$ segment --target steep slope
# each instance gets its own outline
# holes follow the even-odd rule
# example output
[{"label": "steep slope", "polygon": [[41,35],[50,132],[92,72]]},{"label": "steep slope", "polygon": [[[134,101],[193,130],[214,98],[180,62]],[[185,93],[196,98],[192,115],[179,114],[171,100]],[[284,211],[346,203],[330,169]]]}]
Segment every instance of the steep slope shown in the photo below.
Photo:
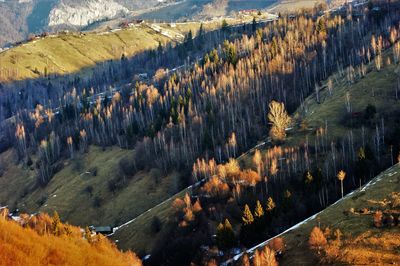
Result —
[{"label": "steep slope", "polygon": [[[350,193],[342,199],[324,210],[290,229],[279,237],[283,238],[285,245],[285,250],[279,261],[279,265],[307,265],[318,264],[323,257],[322,252],[319,256],[311,249],[308,243],[311,231],[314,227],[329,228],[332,233],[338,229],[342,232],[341,243],[339,253],[329,258],[331,263],[350,265],[381,265],[396,264],[400,262],[400,251],[396,248],[399,244],[400,234],[400,227],[384,228],[376,228],[373,224],[373,213],[377,210],[387,209],[385,206],[391,204],[390,198],[393,193],[400,193],[400,165],[398,164],[383,172],[360,189]],[[268,240],[247,251],[252,254],[257,249],[261,249],[272,240]],[[241,255],[235,258],[238,262]]]},{"label": "steep slope", "polygon": [[79,27],[83,27],[88,25],[99,20],[107,19],[111,19],[118,16],[123,16],[128,14],[129,10],[125,7],[116,2],[112,1],[98,0],[92,0],[85,3],[81,3],[77,2],[68,4],[67,1],[63,1],[58,5],[52,9],[49,15],[49,21],[48,26],[52,27],[57,26],[63,25]]},{"label": "steep slope", "polygon": [[17,1],[8,1],[6,2],[0,1],[0,14],[1,12],[0,21],[0,47],[1,47],[8,43],[12,43],[16,41],[24,39],[27,37],[28,27],[26,20],[29,15],[32,11],[33,7],[32,3],[29,2],[25,3],[20,3]]},{"label": "steep slope", "polygon": [[[373,214],[378,210],[394,215],[398,215],[398,207],[391,209],[394,193],[400,193],[400,165],[396,164],[383,172],[370,181],[319,213],[294,226],[281,235],[286,245],[284,254],[279,259],[279,265],[311,265],[321,261],[342,265],[395,264],[400,262],[400,254],[397,248],[400,234],[399,227],[392,227],[375,228]],[[376,61],[372,61],[369,65],[365,66],[365,74],[353,79],[344,76],[348,69],[331,76],[318,90],[306,99],[303,106],[298,109],[293,116],[295,120],[294,127],[289,133],[285,146],[290,147],[306,141],[311,144],[318,140],[317,128],[327,128],[327,133],[334,141],[349,136],[351,130],[354,135],[354,142],[366,145],[376,149],[376,144],[369,140],[375,137],[376,129],[370,124],[385,122],[386,130],[386,142],[392,145],[379,160],[387,165],[391,165],[399,150],[397,139],[399,128],[399,123],[397,116],[400,110],[400,105],[397,98],[398,82],[400,68],[398,64],[394,63],[394,49],[390,49],[382,54],[383,69],[377,70]],[[342,234],[339,251],[334,244],[328,245],[329,249],[326,255],[324,250],[319,254],[310,248],[308,243],[311,231],[316,226],[324,230],[328,226],[332,234],[326,234],[329,243],[335,243],[333,233],[338,228]],[[368,106],[376,108],[376,113],[366,127],[362,126]],[[271,243],[272,238],[248,250],[249,255],[254,255],[254,251]],[[249,168],[252,163],[252,156],[246,156],[243,163]],[[319,155],[319,161],[326,160],[322,151]],[[349,176],[345,182],[357,182]],[[234,258],[240,261],[242,254]],[[371,162],[373,168],[378,162]],[[346,111],[350,105],[351,112]]]},{"label": "steep slope", "polygon": [[[12,221],[7,221],[1,215],[0,220],[0,265],[96,265],[133,265],[137,266],[141,265],[140,260],[133,253],[122,253],[117,249],[107,240],[102,237],[90,243],[84,238],[78,228],[69,228],[70,235],[56,236],[48,232],[40,235],[35,229],[21,227],[20,225]],[[44,223],[50,223],[51,219],[41,216],[45,218]],[[49,228],[52,225],[48,224]],[[62,225],[57,226],[62,227]]]},{"label": "steep slope", "polygon": [[[140,25],[128,29],[114,32],[96,33],[81,34],[75,33],[46,37],[27,43],[6,51],[0,54],[0,80],[5,81],[21,80],[31,78],[37,78],[43,76],[46,70],[48,74],[67,74],[79,71],[87,67],[94,66],[100,62],[112,59],[120,59],[124,52],[128,57],[140,52],[157,47],[159,41],[166,43],[169,39],[157,33],[145,25]],[[6,74],[11,72],[17,75]]]},{"label": "steep slope", "polygon": [[[15,152],[10,150],[0,155],[0,164],[2,172],[0,179],[0,206],[8,205],[10,209],[18,208],[23,212],[34,213],[39,211],[51,213],[57,210],[63,218],[73,224],[84,226],[89,225],[107,225],[116,226],[146,211],[164,200],[179,190],[179,176],[176,172],[166,175],[155,169],[139,172],[128,180],[123,189],[117,188],[110,189],[111,182],[121,177],[119,164],[133,157],[134,151],[114,147],[103,151],[101,148],[92,146],[89,153],[74,160],[65,160],[63,169],[57,173],[49,184],[44,188],[36,185],[36,171],[32,169],[15,165]],[[156,186],[158,179],[162,181]]]},{"label": "steep slope", "polygon": [[[360,76],[350,83],[344,75],[345,71],[330,76],[333,85],[332,94],[329,93],[328,84],[329,79],[324,82],[319,90],[320,103],[317,103],[315,93],[307,97],[303,105],[293,114],[294,122],[293,130],[288,131],[287,139],[283,147],[292,147],[304,144],[307,140],[311,145],[317,138],[316,130],[328,124],[330,138],[337,139],[345,137],[351,129],[354,135],[354,141],[362,144],[360,121],[363,117],[363,113],[368,105],[375,105],[376,111],[375,120],[379,122],[379,117],[385,117],[385,123],[388,136],[395,136],[398,131],[398,121],[395,114],[399,112],[400,108],[399,102],[396,98],[397,79],[399,71],[399,66],[392,63],[394,49],[390,49],[383,54],[382,62],[386,62],[380,71],[376,71],[375,60],[366,67],[366,73],[364,77]],[[187,192],[192,193],[192,189],[186,189],[163,204],[147,212],[119,230],[112,237],[119,242],[120,248],[132,248],[137,251],[150,253],[156,244],[158,239],[167,234],[171,227],[173,211],[171,205],[174,199],[181,197]],[[254,148],[239,158],[243,169],[252,169]],[[156,217],[162,221],[163,227],[158,233],[151,230],[151,221]],[[374,137],[375,127],[364,129],[366,141]],[[346,97],[350,97],[353,112],[348,114],[346,110]],[[265,153],[271,146],[267,145],[260,145],[256,148]],[[387,151],[386,157],[380,159],[390,165],[390,151]],[[393,155],[397,154],[398,147],[393,144]],[[322,163],[324,158],[321,152],[319,159]],[[350,176],[345,182],[352,182]],[[382,197],[387,196],[383,192]],[[266,144],[267,140],[261,142]],[[393,140],[387,139],[388,142]],[[145,239],[147,241],[139,241]]]},{"label": "steep slope", "polygon": [[0,13],[2,14],[0,26],[0,47],[19,41],[25,40],[29,34],[39,34],[45,31],[49,31],[64,29],[81,29],[89,24],[102,20],[108,20],[117,17],[124,17],[132,11],[137,11],[162,5],[166,5],[174,1],[140,0],[114,0],[110,1],[96,0],[85,1],[81,0],[21,0],[17,1],[11,0],[0,1]]},{"label": "steep slope", "polygon": [[[28,79],[43,78],[46,73],[52,78],[52,75],[63,75],[80,72],[79,75],[84,77],[86,73],[92,73],[90,69],[103,62],[110,60],[120,60],[122,56],[131,57],[146,51],[157,48],[160,42],[163,44],[181,42],[186,34],[191,30],[195,36],[200,27],[201,22],[189,22],[177,24],[172,26],[168,23],[144,23],[132,25],[125,29],[105,30],[100,32],[74,33],[64,33],[37,38],[31,41],[2,52],[0,52],[0,82],[6,83]],[[220,28],[222,23],[222,19],[213,21],[203,22],[203,30],[210,31]],[[244,22],[250,23],[253,17],[249,16],[243,19],[232,18],[227,20],[230,25],[240,24]]]}]

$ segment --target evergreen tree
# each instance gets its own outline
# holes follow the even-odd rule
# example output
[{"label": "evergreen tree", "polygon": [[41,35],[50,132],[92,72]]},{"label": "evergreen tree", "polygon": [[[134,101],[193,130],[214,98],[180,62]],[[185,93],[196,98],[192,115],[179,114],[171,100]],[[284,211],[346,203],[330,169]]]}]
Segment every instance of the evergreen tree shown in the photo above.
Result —
[{"label": "evergreen tree", "polygon": [[276,205],[272,198],[273,197],[269,197],[267,201],[266,207],[266,211],[270,213],[275,209]]},{"label": "evergreen tree", "polygon": [[257,28],[257,24],[256,19],[257,18],[253,17],[252,26],[252,31],[255,32]]},{"label": "evergreen tree", "polygon": [[205,41],[204,34],[203,23],[201,23],[198,33],[197,39],[198,41],[198,48],[201,50],[203,48]]},{"label": "evergreen tree", "polygon": [[260,202],[260,201],[257,200],[255,209],[254,214],[254,216],[258,218],[262,218],[263,215],[264,217],[264,211],[262,206]]},{"label": "evergreen tree", "polygon": [[327,33],[326,28],[325,19],[321,18],[318,20],[317,29],[318,33],[321,34],[325,34]]},{"label": "evergreen tree", "polygon": [[187,50],[192,51],[194,47],[193,40],[193,35],[191,30],[190,30],[186,37],[185,46]]},{"label": "evergreen tree", "polygon": [[86,227],[85,230],[85,237],[88,242],[91,243],[93,242],[92,235],[91,231],[90,231],[89,227]]},{"label": "evergreen tree", "polygon": [[157,51],[159,55],[161,55],[163,51],[163,47],[161,41],[160,42],[159,40],[158,45]]},{"label": "evergreen tree", "polygon": [[220,223],[217,228],[216,239],[217,237],[217,243],[220,248],[225,249],[233,247],[235,243],[235,237],[233,229],[231,224],[228,219],[225,219],[224,224]]},{"label": "evergreen tree", "polygon": [[221,28],[223,32],[227,32],[229,30],[229,26],[226,20],[224,19],[222,22]]},{"label": "evergreen tree", "polygon": [[248,205],[246,203],[244,210],[242,218],[242,220],[245,226],[246,225],[250,225],[254,222],[254,218],[252,213]]},{"label": "evergreen tree", "polygon": [[311,184],[313,181],[313,177],[310,171],[306,171],[305,176],[304,174],[304,179],[306,184]]},{"label": "evergreen tree", "polygon": [[229,41],[225,40],[223,46],[223,50],[225,58],[226,61],[231,64],[235,66],[236,66],[238,59],[237,52],[235,47],[234,44],[229,43]]},{"label": "evergreen tree", "polygon": [[62,233],[61,223],[60,218],[57,211],[55,211],[53,216],[52,223],[52,231],[53,235],[58,236],[60,236]]}]

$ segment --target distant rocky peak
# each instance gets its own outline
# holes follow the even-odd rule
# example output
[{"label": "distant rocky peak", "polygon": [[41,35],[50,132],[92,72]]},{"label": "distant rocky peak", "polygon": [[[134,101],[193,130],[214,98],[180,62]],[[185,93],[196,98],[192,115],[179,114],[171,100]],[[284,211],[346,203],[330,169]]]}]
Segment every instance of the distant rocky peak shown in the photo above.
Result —
[{"label": "distant rocky peak", "polygon": [[113,0],[93,0],[79,1],[63,0],[55,7],[51,11],[49,15],[49,26],[55,26],[66,25],[79,27],[83,27],[88,25],[94,22],[105,19],[110,19],[130,12],[125,6],[120,4]]}]

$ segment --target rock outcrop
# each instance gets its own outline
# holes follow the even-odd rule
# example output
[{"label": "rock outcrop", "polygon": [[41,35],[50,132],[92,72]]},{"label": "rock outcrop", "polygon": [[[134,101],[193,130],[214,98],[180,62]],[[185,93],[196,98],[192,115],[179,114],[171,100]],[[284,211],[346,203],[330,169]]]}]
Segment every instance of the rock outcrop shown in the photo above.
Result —
[{"label": "rock outcrop", "polygon": [[54,8],[51,11],[49,15],[49,26],[69,25],[72,26],[83,27],[88,25],[94,22],[105,19],[109,19],[126,14],[130,11],[127,8],[120,4],[112,0],[87,0],[89,1],[79,4],[80,5],[69,4],[62,2]]}]

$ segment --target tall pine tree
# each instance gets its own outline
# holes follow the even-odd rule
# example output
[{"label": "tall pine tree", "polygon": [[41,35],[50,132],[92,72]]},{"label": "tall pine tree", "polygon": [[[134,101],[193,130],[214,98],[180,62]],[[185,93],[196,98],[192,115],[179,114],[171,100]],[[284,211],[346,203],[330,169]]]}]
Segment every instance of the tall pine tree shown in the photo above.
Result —
[{"label": "tall pine tree", "polygon": [[248,205],[246,203],[244,210],[242,218],[242,220],[245,226],[246,225],[250,225],[254,222],[254,218],[252,213]]}]

